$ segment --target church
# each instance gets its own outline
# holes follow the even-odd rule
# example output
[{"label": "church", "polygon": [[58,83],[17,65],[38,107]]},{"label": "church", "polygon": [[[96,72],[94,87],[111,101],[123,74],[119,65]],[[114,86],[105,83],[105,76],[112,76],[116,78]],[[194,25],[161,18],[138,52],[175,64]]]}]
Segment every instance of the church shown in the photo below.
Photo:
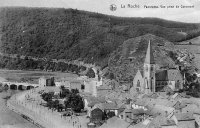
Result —
[{"label": "church", "polygon": [[132,86],[130,90],[130,93],[138,92],[147,94],[148,93],[160,92],[165,91],[166,87],[167,88],[173,91],[177,91],[181,89],[183,89],[183,85],[184,81],[182,75],[178,69],[164,69],[166,70],[160,69],[159,70],[156,68],[156,64],[154,59],[153,52],[151,44],[150,40],[147,48],[146,57],[144,63],[143,71],[142,73],[139,69],[135,76],[133,80]]}]

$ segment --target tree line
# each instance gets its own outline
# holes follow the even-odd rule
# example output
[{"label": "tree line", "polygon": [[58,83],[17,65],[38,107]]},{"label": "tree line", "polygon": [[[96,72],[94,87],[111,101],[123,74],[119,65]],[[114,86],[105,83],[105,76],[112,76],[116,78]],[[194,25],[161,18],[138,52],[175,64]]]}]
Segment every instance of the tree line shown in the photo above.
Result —
[{"label": "tree line", "polygon": [[[70,64],[63,62],[55,62],[48,60],[47,61],[41,60],[34,60],[25,56],[25,58],[23,59],[19,58],[21,57],[13,58],[4,56],[0,56],[0,68],[4,69],[4,68],[12,70],[37,70],[50,71],[55,72],[53,71],[70,72],[79,75],[79,74],[87,69],[85,66],[78,66],[74,64]],[[94,72],[90,67],[88,71],[85,75],[89,77],[89,78],[93,78],[95,77],[95,73]]]}]

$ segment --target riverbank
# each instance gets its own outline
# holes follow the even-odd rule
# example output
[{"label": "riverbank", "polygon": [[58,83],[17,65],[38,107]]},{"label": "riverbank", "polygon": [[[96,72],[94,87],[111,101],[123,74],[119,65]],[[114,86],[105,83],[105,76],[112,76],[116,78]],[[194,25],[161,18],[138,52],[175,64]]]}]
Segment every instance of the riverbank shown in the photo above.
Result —
[{"label": "riverbank", "polygon": [[0,81],[4,81],[17,82],[26,82],[36,84],[38,83],[38,79],[41,77],[45,76],[46,77],[54,77],[56,81],[57,80],[60,80],[61,78],[70,79],[76,79],[78,76],[76,74],[60,72],[54,72],[38,71],[34,71],[18,70],[14,70],[0,69]]},{"label": "riverbank", "polygon": [[5,98],[10,96],[13,94],[10,92],[1,92],[0,95],[0,128],[39,128],[33,124],[22,117],[18,114],[14,112],[8,108],[7,108],[6,104],[6,100]]}]

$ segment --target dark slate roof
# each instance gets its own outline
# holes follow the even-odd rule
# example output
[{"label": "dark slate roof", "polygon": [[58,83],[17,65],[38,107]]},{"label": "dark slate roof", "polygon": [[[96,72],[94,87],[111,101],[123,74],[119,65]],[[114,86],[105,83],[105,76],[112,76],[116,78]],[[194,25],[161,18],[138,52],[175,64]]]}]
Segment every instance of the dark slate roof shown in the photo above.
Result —
[{"label": "dark slate roof", "polygon": [[88,97],[84,97],[86,100],[87,98],[88,103],[88,107],[92,107],[96,104],[101,103],[105,103],[106,102],[105,98],[101,97],[97,97],[89,96]]},{"label": "dark slate roof", "polygon": [[145,63],[150,64],[155,64],[153,53],[152,46],[151,47],[151,43],[149,40],[149,42],[146,54]]},{"label": "dark slate roof", "polygon": [[126,128],[131,124],[126,122],[126,121],[119,118],[115,116],[111,118],[107,120],[108,121],[98,128]]},{"label": "dark slate roof", "polygon": [[174,81],[178,80],[178,78],[182,77],[182,76],[179,70],[175,69],[171,69],[167,70],[160,70],[156,71],[155,77],[156,75],[156,81]]},{"label": "dark slate roof", "polygon": [[164,126],[172,126],[176,125],[175,121],[174,120],[170,120],[168,119],[164,116],[158,115],[158,116],[154,118],[150,124],[150,126],[148,127],[152,128]]},{"label": "dark slate roof", "polygon": [[170,70],[166,70],[168,71],[167,76],[168,74],[167,78],[168,76],[168,80],[172,81],[176,81],[179,77],[178,76],[179,74],[182,78],[182,75],[181,75],[179,70],[175,69],[168,69]]},{"label": "dark slate roof", "polygon": [[167,75],[168,77],[167,72],[168,74],[167,70],[158,70],[158,72],[157,70],[155,75],[156,77],[156,81],[167,81],[168,80]]},{"label": "dark slate roof", "polygon": [[119,109],[119,108],[116,103],[103,103],[102,105],[104,110],[112,110]]},{"label": "dark slate roof", "polygon": [[113,89],[109,86],[105,86],[101,85],[102,86],[97,87],[97,90],[111,90]]},{"label": "dark slate roof", "polygon": [[143,109],[126,109],[120,114],[125,113],[131,113],[135,115],[146,114],[146,111]]},{"label": "dark slate roof", "polygon": [[186,121],[193,120],[196,118],[194,118],[192,113],[175,113],[175,115],[178,121]]}]

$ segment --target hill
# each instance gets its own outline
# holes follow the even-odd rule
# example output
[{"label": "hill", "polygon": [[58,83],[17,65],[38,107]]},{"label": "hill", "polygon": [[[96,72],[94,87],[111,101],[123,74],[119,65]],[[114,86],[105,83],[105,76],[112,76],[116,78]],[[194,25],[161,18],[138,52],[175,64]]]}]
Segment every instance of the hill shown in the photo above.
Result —
[{"label": "hill", "polygon": [[60,9],[38,8],[11,8],[0,8],[0,38],[1,36],[0,44],[1,52],[11,54],[16,54],[43,58],[54,59],[80,60],[89,63],[95,63],[103,67],[107,66],[109,57],[125,40],[144,35],[149,33],[163,38],[172,42],[176,42],[195,37],[200,35],[199,24],[193,24],[170,21],[154,18],[127,18],[117,17],[95,13],[71,9]]},{"label": "hill", "polygon": [[156,64],[156,68],[158,69],[162,68],[166,69],[167,68],[175,68],[176,66],[175,62],[176,58],[175,58],[177,53],[173,43],[170,42],[160,37],[150,34],[146,34],[146,35],[134,38],[127,40],[115,51],[114,51],[109,60],[109,64],[108,64],[110,71],[114,73],[116,78],[121,81],[122,80],[128,81],[132,79],[135,75],[138,69],[143,72],[143,67],[147,49],[149,41],[151,41],[152,48],[154,52],[155,53],[153,53]]},{"label": "hill", "polygon": [[191,65],[192,65],[196,68],[196,72],[200,73],[200,64],[199,66],[200,60],[200,36],[186,41],[180,42],[176,45],[176,48],[179,49],[183,52],[185,51],[189,52],[193,54],[193,59],[191,63]]}]

